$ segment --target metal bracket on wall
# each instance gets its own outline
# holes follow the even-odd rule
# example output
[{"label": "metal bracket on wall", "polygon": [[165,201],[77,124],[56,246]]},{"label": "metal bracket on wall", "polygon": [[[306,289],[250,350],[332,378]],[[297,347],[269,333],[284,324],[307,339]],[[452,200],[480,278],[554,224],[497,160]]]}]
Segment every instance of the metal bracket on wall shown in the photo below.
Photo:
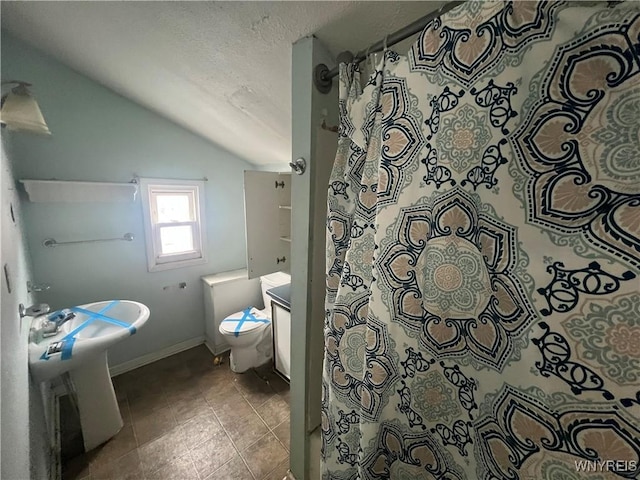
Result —
[{"label": "metal bracket on wall", "polygon": [[289,164],[292,169],[296,174],[301,175],[305,173],[307,164],[306,165],[306,160],[301,157],[290,163]]},{"label": "metal bracket on wall", "polygon": [[[314,70],[314,83],[317,89],[321,93],[326,94],[330,92],[332,88],[332,78],[337,75],[337,66],[332,75],[327,65],[323,64],[317,64]],[[340,63],[350,63],[354,61],[354,54],[349,51],[342,51],[336,58],[336,62],[339,66]]]},{"label": "metal bracket on wall", "polygon": [[316,87],[320,93],[326,94],[330,92],[332,87],[332,79],[328,76],[330,69],[324,64],[317,64],[314,70],[314,83]]},{"label": "metal bracket on wall", "polygon": [[50,289],[50,284],[44,283],[34,283],[30,281],[27,281],[27,291],[28,293],[35,292],[40,292],[45,291]]}]

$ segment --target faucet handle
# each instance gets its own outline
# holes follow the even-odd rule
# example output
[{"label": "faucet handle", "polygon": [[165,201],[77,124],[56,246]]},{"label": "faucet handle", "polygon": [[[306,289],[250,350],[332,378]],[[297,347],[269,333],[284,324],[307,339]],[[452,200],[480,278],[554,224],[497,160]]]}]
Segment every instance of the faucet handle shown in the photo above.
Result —
[{"label": "faucet handle", "polygon": [[20,318],[27,316],[35,317],[41,315],[49,313],[51,307],[47,304],[43,303],[41,304],[37,304],[27,308],[25,308],[23,304],[19,304],[19,312]]}]

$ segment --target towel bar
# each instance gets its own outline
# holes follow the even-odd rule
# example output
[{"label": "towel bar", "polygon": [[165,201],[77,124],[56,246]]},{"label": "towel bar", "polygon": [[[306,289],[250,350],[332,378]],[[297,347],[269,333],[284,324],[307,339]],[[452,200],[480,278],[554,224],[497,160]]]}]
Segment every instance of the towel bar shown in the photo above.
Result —
[{"label": "towel bar", "polygon": [[128,241],[133,241],[135,236],[131,233],[125,233],[123,237],[116,238],[98,239],[71,241],[59,242],[52,238],[48,238],[43,241],[43,246],[48,247],[53,247],[61,245],[77,244],[84,243],[104,242],[109,241],[121,241],[119,240]]}]

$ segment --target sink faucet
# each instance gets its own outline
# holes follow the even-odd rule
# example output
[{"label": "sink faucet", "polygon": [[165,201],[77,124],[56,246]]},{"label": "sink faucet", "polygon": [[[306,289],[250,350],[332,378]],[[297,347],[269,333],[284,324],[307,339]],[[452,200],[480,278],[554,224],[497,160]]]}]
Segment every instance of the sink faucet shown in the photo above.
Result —
[{"label": "sink faucet", "polygon": [[27,308],[21,302],[18,307],[18,313],[19,311],[20,320],[26,316],[35,317],[46,314],[50,311],[49,305],[44,303],[40,304],[33,305]]},{"label": "sink faucet", "polygon": [[58,333],[61,326],[68,321],[75,318],[75,313],[68,311],[63,311],[56,312],[56,313],[52,315],[42,324],[43,326],[42,333],[44,338],[56,335]]}]

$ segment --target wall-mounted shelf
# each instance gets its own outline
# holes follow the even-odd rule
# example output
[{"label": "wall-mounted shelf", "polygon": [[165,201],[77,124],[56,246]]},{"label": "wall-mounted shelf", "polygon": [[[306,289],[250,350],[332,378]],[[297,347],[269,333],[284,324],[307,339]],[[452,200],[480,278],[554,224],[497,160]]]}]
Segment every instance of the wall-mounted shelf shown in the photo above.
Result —
[{"label": "wall-mounted shelf", "polygon": [[19,180],[23,184],[31,202],[39,202],[52,203],[56,202],[73,203],[96,202],[134,202],[138,189],[138,185],[133,183],[122,183],[100,182],[45,180],[26,180]]},{"label": "wall-mounted shelf", "polygon": [[291,238],[290,237],[286,237],[282,236],[278,238],[283,241],[288,242],[290,243],[291,242]]}]

